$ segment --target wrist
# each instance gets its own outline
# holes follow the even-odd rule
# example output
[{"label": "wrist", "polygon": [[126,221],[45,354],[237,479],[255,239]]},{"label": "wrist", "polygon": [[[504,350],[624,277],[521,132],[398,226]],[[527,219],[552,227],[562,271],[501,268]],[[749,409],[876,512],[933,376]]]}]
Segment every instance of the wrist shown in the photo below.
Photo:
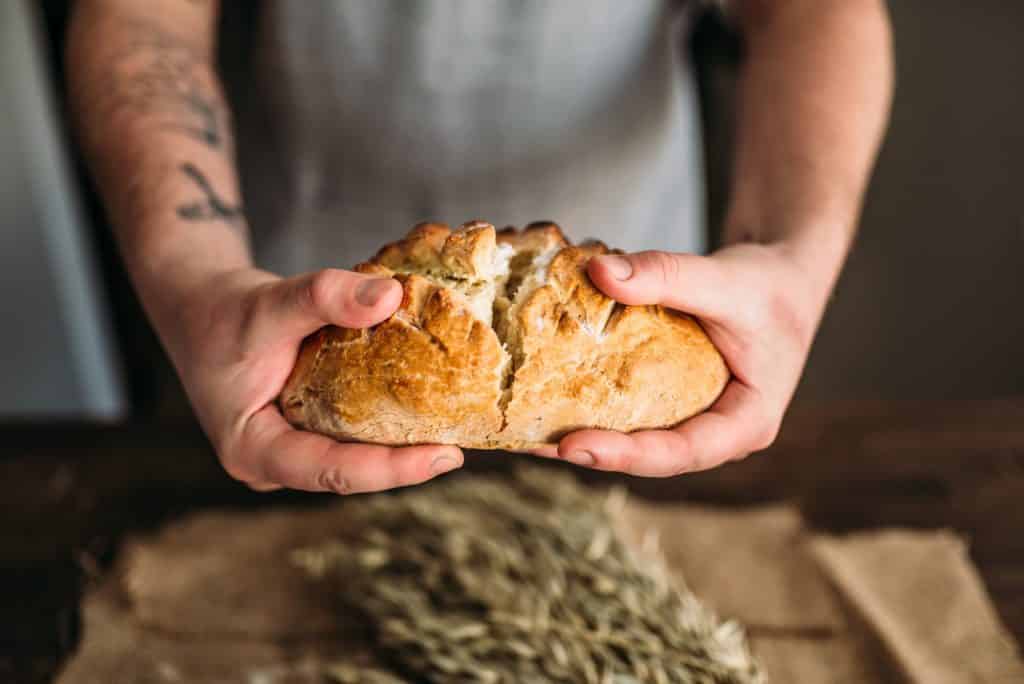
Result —
[{"label": "wrist", "polygon": [[163,297],[153,306],[147,305],[147,312],[161,341],[183,380],[187,381],[210,366],[211,360],[216,361],[218,352],[238,342],[249,318],[253,313],[256,291],[281,279],[277,275],[248,266],[230,270],[212,271],[186,283],[178,283],[173,297]]},{"label": "wrist", "polygon": [[810,220],[791,223],[781,229],[771,230],[749,224],[730,223],[725,232],[725,245],[748,243],[760,244],[787,263],[798,273],[815,300],[819,300],[823,306],[836,282],[850,247],[853,231],[849,224],[832,220]]},{"label": "wrist", "polygon": [[119,234],[122,253],[126,267],[144,305],[152,305],[162,308],[178,308],[210,282],[224,274],[252,269],[253,265],[245,234],[229,226],[206,225],[194,226],[175,220],[139,223],[134,235]]},{"label": "wrist", "polygon": [[273,277],[254,268],[245,243],[225,230],[208,231],[201,242],[196,240],[191,227],[173,223],[146,228],[144,233],[153,236],[148,240],[135,240],[130,244],[121,244],[126,267],[140,301],[150,321],[172,359],[177,366],[199,320],[210,317],[209,309],[218,301],[240,292],[246,281],[254,283]]},{"label": "wrist", "polygon": [[795,234],[780,240],[773,246],[804,273],[810,286],[819,293],[822,299],[826,299],[834,286],[846,257],[849,247],[848,241],[826,229],[819,234],[809,232],[805,234]]}]

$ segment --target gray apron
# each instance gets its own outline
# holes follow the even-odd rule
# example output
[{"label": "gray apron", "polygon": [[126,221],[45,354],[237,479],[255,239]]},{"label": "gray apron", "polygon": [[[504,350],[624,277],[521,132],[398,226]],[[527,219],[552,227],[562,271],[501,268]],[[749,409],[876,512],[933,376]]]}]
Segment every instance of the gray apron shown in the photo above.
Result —
[{"label": "gray apron", "polygon": [[285,275],[327,266],[347,267],[372,255],[381,244],[400,236],[417,221],[428,219],[456,224],[478,217],[504,227],[547,218],[560,223],[574,241],[594,237],[626,250],[702,251],[705,243],[702,168],[695,82],[684,48],[688,6],[656,0],[265,0],[249,64],[257,79],[238,115],[244,196],[258,265]]}]

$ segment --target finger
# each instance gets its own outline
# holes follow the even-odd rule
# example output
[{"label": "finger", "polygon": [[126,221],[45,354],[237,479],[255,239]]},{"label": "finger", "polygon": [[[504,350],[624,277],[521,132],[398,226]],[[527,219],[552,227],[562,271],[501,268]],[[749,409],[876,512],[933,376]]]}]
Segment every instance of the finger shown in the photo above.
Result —
[{"label": "finger", "polygon": [[329,324],[350,328],[365,328],[379,323],[395,312],[402,300],[402,288],[395,279],[370,276],[337,269],[328,269],[276,282],[264,296],[269,315],[261,318],[271,335],[303,337]]},{"label": "finger", "polygon": [[464,462],[461,450],[454,446],[427,445],[400,448],[356,443],[340,443],[323,436],[291,428],[274,406],[267,406],[252,416],[247,423],[239,443],[238,457],[243,461],[240,470],[253,474],[256,481],[275,483],[289,488],[307,491],[332,491],[344,494],[377,491],[420,483],[461,466]]},{"label": "finger", "polygon": [[561,458],[597,469],[624,472],[639,476],[662,477],[709,469],[767,446],[774,436],[770,421],[766,420],[759,395],[746,385],[733,381],[711,409],[685,421],[675,429],[642,431],[629,434],[597,430],[583,430],[566,436],[558,447]]},{"label": "finger", "polygon": [[658,304],[706,318],[716,318],[728,310],[732,289],[730,282],[723,274],[721,264],[711,258],[692,254],[680,254],[656,251],[648,251],[624,255],[604,255],[592,258],[587,265],[588,274],[596,286],[615,300],[630,305]]}]

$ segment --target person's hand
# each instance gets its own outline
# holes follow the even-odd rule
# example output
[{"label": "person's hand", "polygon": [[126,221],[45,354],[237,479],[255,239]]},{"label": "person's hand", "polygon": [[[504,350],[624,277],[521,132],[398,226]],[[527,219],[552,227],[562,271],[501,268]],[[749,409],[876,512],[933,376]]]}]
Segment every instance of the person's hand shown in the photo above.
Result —
[{"label": "person's hand", "polygon": [[595,285],[609,296],[628,305],[658,304],[696,316],[727,362],[733,376],[721,396],[709,410],[671,429],[638,431],[630,434],[589,429],[567,434],[557,446],[537,451],[539,455],[559,458],[601,470],[619,471],[644,476],[668,476],[711,468],[769,446],[775,439],[785,410],[796,388],[825,300],[783,246],[737,244],[707,256],[653,252],[595,257],[588,263],[588,273]]},{"label": "person's hand", "polygon": [[402,297],[401,285],[391,278],[375,278],[342,270],[326,270],[286,280],[252,268],[221,275],[191,292],[181,312],[181,337],[166,342],[196,412],[225,469],[233,477],[260,491],[282,488],[343,493],[367,492],[414,484],[461,466],[464,458],[457,447],[432,445],[397,448],[337,441],[290,427],[274,403],[293,367],[303,338],[328,324],[353,328],[369,327],[389,317],[398,307]]}]

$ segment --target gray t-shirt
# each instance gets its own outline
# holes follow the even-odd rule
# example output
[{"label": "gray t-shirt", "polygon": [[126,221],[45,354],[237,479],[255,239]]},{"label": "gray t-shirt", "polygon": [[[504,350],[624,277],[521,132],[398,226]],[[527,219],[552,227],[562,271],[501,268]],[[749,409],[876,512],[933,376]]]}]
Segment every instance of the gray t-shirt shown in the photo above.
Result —
[{"label": "gray t-shirt", "polygon": [[574,241],[594,237],[628,250],[702,251],[705,242],[702,169],[695,83],[685,52],[688,4],[658,0],[265,0],[252,53],[256,85],[239,113],[244,192],[258,265],[286,274],[327,266],[351,266],[422,219],[456,224],[478,217],[504,227],[546,218],[560,223]]}]

